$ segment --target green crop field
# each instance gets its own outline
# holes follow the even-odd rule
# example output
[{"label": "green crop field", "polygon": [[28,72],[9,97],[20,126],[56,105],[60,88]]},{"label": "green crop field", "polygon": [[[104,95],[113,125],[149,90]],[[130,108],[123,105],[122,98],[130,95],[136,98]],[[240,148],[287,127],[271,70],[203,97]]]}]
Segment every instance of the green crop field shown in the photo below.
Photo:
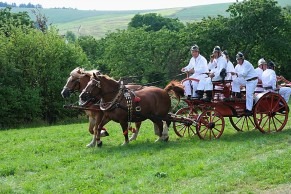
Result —
[{"label": "green crop field", "polygon": [[[198,21],[205,17],[209,16],[214,17],[218,15],[228,16],[227,9],[231,3],[224,3],[222,4],[216,4],[197,6],[190,7],[184,8],[180,8],[157,10],[147,10],[139,11],[141,10],[129,11],[108,11],[86,10],[88,11],[73,9],[40,9],[41,14],[45,15],[48,19],[48,23],[58,28],[60,33],[60,34],[64,34],[68,31],[71,31],[78,36],[86,35],[90,35],[98,39],[106,36],[107,33],[113,32],[119,29],[126,29],[128,24],[133,16],[136,14],[152,13],[156,13],[162,15],[163,17],[176,18],[185,23],[188,22]],[[16,12],[23,11],[27,11],[32,18],[35,18],[30,9],[20,8],[13,8],[12,11]],[[282,6],[290,5],[290,0],[278,0],[279,5]]]},{"label": "green crop field", "polygon": [[153,132],[152,122],[147,121],[142,123],[141,131],[137,140],[125,146],[121,146],[124,140],[120,126],[112,121],[106,126],[111,136],[103,138],[103,148],[86,148],[86,144],[91,141],[91,137],[87,130],[87,123],[72,124],[30,128],[14,129],[0,132],[0,142],[1,148],[0,161],[0,193],[291,193],[291,125],[290,120],[282,132],[270,134],[263,134],[257,130],[242,132],[235,131],[228,122],[221,138],[216,140],[200,140],[196,135],[193,139],[188,137],[178,138],[171,127],[169,132],[170,138],[169,142],[154,142],[156,138]]}]

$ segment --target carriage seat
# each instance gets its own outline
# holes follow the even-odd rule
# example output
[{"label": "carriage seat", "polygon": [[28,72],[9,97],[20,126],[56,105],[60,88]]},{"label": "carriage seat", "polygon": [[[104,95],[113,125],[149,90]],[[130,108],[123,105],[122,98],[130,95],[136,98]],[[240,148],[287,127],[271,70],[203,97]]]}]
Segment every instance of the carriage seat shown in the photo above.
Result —
[{"label": "carriage seat", "polygon": [[258,83],[256,87],[254,92],[255,94],[264,92],[264,89],[262,83]]},{"label": "carriage seat", "polygon": [[229,98],[231,94],[231,86],[232,80],[224,80],[224,82],[222,81],[212,81],[213,87],[213,99],[220,100],[224,99],[225,98]]}]

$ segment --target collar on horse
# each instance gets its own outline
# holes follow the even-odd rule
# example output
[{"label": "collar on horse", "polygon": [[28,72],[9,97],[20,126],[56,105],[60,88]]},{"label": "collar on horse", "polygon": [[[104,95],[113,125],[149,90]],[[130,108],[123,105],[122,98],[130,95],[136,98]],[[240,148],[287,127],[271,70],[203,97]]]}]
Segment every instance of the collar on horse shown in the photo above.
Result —
[{"label": "collar on horse", "polygon": [[124,83],[121,83],[119,88],[118,92],[114,98],[111,102],[103,102],[103,100],[101,97],[100,104],[100,109],[104,111],[104,110],[108,110],[112,108],[114,104],[115,104],[122,94],[125,88],[126,87],[122,84]]},{"label": "collar on horse", "polygon": [[[141,99],[138,97],[136,95],[133,91],[125,87],[125,85],[121,81],[119,88],[119,89],[116,95],[111,102],[103,102],[103,100],[101,97],[100,104],[100,109],[104,111],[116,108],[121,108],[128,111],[128,121],[129,123],[132,119],[133,113],[133,102],[137,104],[136,108],[135,109],[136,112],[140,112],[141,110],[139,103]],[[126,101],[126,107],[120,105],[119,101],[123,98],[121,97],[124,96]],[[100,87],[100,82],[96,80],[97,84],[95,85],[98,87]],[[131,97],[133,96],[134,98]]]}]

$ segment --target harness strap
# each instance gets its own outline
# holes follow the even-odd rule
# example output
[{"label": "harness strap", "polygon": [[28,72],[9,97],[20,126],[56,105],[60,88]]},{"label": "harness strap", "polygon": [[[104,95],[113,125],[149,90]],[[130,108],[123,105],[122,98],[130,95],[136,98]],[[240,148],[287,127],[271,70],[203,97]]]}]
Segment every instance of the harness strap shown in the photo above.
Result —
[{"label": "harness strap", "polygon": [[110,103],[104,103],[101,97],[100,104],[100,109],[104,111],[105,110],[109,110],[111,107],[112,109],[112,107],[120,97],[123,92],[123,91],[125,87],[122,83],[120,86],[120,88],[117,95],[115,97]]}]

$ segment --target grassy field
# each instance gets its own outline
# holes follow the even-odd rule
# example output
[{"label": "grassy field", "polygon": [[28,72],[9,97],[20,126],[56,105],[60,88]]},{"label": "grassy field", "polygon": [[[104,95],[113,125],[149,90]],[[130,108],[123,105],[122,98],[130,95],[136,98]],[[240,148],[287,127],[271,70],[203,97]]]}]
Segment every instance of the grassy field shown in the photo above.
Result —
[{"label": "grassy field", "polygon": [[[224,3],[220,4],[216,4],[197,6],[190,7],[184,8],[179,8],[156,10],[150,10],[116,11],[103,11],[91,10],[63,9],[40,9],[41,14],[45,15],[48,19],[48,23],[51,24],[59,29],[60,34],[64,34],[68,31],[71,31],[78,36],[86,35],[90,35],[98,39],[106,36],[107,33],[116,31],[116,29],[126,29],[128,24],[133,16],[136,14],[152,13],[156,13],[162,15],[163,17],[176,18],[185,23],[200,20],[204,17],[210,16],[214,17],[220,15],[226,16],[229,14],[225,12],[231,3]],[[15,12],[23,11],[27,11],[31,18],[35,18],[30,9],[20,8],[13,8],[12,11]],[[290,5],[290,0],[278,0],[279,5],[282,6]]]},{"label": "grassy field", "polygon": [[113,122],[108,124],[110,136],[103,139],[103,148],[86,148],[86,144],[90,142],[91,137],[87,130],[87,123],[82,123],[33,128],[13,129],[6,131],[0,131],[0,142],[1,148],[0,161],[0,193],[227,193],[291,193],[291,125],[290,121],[281,133],[263,134],[258,131],[237,132],[227,123],[225,131],[220,139],[212,141],[199,140],[197,136],[193,138],[185,137],[179,139],[171,128],[170,131],[170,140],[166,143],[154,143],[156,138],[153,133],[152,124],[147,121],[142,124],[141,132],[137,140],[125,146],[120,146],[124,139],[119,125]]}]

